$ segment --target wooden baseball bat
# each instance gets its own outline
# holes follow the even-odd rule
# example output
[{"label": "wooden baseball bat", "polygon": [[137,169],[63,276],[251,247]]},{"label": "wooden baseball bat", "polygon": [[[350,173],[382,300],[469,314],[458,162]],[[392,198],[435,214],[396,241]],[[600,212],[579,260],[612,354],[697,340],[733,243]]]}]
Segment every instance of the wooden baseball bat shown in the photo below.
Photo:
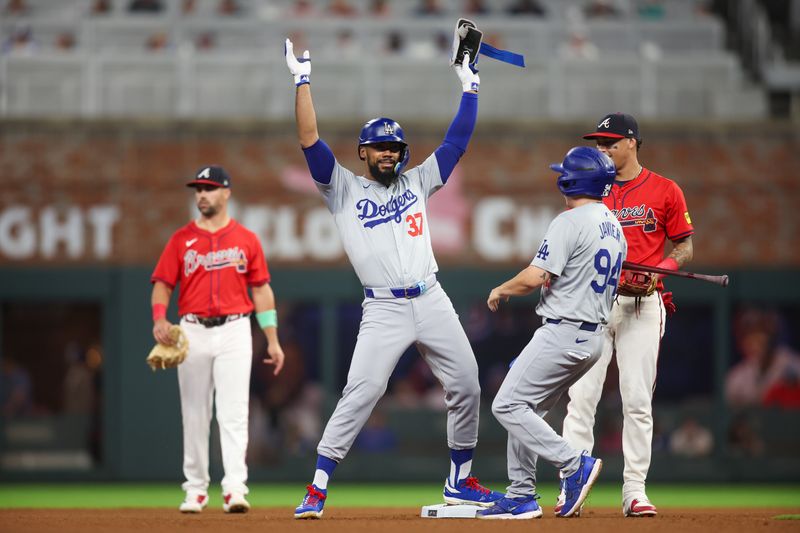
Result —
[{"label": "wooden baseball bat", "polygon": [[729,279],[727,275],[709,275],[677,270],[671,270],[654,266],[649,266],[631,262],[624,261],[621,268],[633,271],[657,273],[660,274],[693,279],[710,282],[724,287],[728,287]]}]

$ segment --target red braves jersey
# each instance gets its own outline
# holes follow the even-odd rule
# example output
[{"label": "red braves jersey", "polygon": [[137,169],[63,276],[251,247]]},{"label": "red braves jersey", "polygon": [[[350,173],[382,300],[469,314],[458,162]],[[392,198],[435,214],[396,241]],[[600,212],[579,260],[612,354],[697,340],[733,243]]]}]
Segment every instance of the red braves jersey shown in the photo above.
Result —
[{"label": "red braves jersey", "polygon": [[675,241],[693,234],[693,229],[683,193],[676,183],[644,168],[635,179],[625,182],[615,182],[609,195],[604,198],[605,205],[614,213],[623,229],[628,245],[627,261],[653,266],[658,264],[663,258],[666,239]]},{"label": "red braves jersey", "polygon": [[248,286],[260,286],[271,281],[262,248],[255,234],[232,219],[228,225],[214,233],[199,228],[194,221],[176,231],[167,244],[151,277],[151,282],[161,281],[173,288],[180,282],[178,305],[180,316],[190,313],[206,317],[251,312],[254,307],[247,291]]}]

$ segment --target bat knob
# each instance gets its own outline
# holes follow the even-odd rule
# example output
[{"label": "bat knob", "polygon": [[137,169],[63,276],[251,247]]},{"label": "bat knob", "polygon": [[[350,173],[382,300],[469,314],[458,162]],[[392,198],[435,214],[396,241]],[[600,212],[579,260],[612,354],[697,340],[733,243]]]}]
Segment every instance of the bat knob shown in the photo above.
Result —
[{"label": "bat knob", "polygon": [[729,278],[727,275],[723,275],[722,277],[722,281],[721,286],[723,287],[727,287],[729,283]]}]

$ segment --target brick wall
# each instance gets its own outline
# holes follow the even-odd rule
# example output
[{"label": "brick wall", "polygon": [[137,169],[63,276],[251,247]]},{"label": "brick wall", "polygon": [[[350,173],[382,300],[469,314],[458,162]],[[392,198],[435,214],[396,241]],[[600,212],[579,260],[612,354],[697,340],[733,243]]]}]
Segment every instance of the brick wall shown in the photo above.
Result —
[{"label": "brick wall", "polygon": [[[345,264],[347,259],[332,244],[325,256],[312,255],[330,237],[311,229],[310,216],[324,206],[307,176],[306,164],[294,136],[294,125],[147,123],[67,123],[7,122],[0,126],[0,167],[4,184],[0,201],[0,264],[102,264],[153,265],[170,234],[193,216],[191,192],[182,185],[198,167],[214,163],[224,165],[234,180],[233,196],[241,209],[235,215],[262,225],[255,230],[261,236],[272,264]],[[738,267],[800,266],[800,177],[800,134],[788,125],[768,124],[728,126],[693,124],[659,126],[643,124],[645,142],[639,159],[646,167],[675,180],[683,187],[695,227],[695,265]],[[542,226],[563,206],[547,164],[560,160],[568,148],[580,143],[584,127],[536,125],[525,131],[479,124],[473,141],[454,178],[459,184],[449,184],[431,200],[431,207],[439,210],[433,232],[435,248],[440,264],[519,265],[537,245]],[[505,255],[488,256],[479,245],[477,207],[494,196],[503,199],[518,212],[495,229],[534,242],[521,244]],[[321,127],[324,137],[344,165],[358,172],[355,141],[359,125]],[[412,149],[412,165],[421,162],[440,142],[443,129],[404,124]],[[546,215],[530,235],[525,234],[525,221],[538,212]]]}]

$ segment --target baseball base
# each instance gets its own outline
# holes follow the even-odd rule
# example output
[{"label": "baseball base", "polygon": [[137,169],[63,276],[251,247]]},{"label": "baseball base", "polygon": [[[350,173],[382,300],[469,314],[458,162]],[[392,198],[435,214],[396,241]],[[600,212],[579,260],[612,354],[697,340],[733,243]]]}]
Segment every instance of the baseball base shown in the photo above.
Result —
[{"label": "baseball base", "polygon": [[476,518],[476,512],[484,508],[476,505],[461,505],[435,504],[421,507],[421,518]]}]

